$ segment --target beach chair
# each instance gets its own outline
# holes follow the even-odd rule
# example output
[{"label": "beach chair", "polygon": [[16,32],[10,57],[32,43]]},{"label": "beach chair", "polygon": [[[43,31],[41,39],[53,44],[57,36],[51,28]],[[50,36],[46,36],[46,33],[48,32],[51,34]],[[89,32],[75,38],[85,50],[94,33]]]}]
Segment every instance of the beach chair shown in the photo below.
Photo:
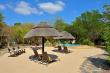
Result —
[{"label": "beach chair", "polygon": [[24,54],[26,52],[24,48],[23,51]]},{"label": "beach chair", "polygon": [[68,46],[64,46],[63,52],[65,53],[69,53],[70,52],[67,47]]},{"label": "beach chair", "polygon": [[25,49],[20,49],[19,45],[18,47],[17,47],[20,54],[25,53]]},{"label": "beach chair", "polygon": [[58,51],[62,51],[62,50],[61,46],[58,46]]},{"label": "beach chair", "polygon": [[33,50],[35,56],[39,56],[38,52],[36,52],[38,51],[33,48],[32,50]]},{"label": "beach chair", "polygon": [[36,48],[38,49],[42,49],[42,46],[38,44],[36,44]]},{"label": "beach chair", "polygon": [[44,64],[44,63],[47,64],[53,61],[51,57],[48,56],[47,52],[45,52],[42,54],[42,58],[41,63]]},{"label": "beach chair", "polygon": [[41,60],[41,57],[38,53],[36,49],[32,48],[32,49],[34,53],[34,57],[38,59],[36,60]]},{"label": "beach chair", "polygon": [[14,48],[12,48],[13,50],[14,55],[17,56],[19,55],[19,52]]},{"label": "beach chair", "polygon": [[19,54],[22,54],[23,52],[22,48],[21,50],[19,46],[17,47]]},{"label": "beach chair", "polygon": [[9,52],[11,57],[13,55],[13,51],[10,51],[12,50],[8,48],[8,54]]}]

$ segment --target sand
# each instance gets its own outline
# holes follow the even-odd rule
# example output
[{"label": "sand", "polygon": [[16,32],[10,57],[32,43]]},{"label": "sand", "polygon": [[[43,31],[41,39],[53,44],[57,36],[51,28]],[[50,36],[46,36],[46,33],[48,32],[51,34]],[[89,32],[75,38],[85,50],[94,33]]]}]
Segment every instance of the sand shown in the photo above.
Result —
[{"label": "sand", "polygon": [[[7,53],[2,56],[0,56],[0,73],[80,73],[80,67],[84,61],[88,57],[99,54],[103,54],[105,52],[99,48],[91,47],[90,49],[90,46],[88,49],[84,47],[88,47],[89,46],[82,46],[74,47],[69,48],[72,52],[68,54],[66,54],[55,52],[51,51],[56,48],[50,47],[45,47],[45,51],[49,52],[48,53],[48,54],[52,54],[58,56],[58,58],[59,60],[48,65],[43,65],[38,63],[40,62],[35,62],[29,59],[29,56],[33,55],[33,51],[31,50],[29,46],[24,48],[26,49],[26,53],[18,56],[19,57],[8,57],[9,55],[9,53]],[[39,53],[41,53],[41,50],[39,50]]]}]

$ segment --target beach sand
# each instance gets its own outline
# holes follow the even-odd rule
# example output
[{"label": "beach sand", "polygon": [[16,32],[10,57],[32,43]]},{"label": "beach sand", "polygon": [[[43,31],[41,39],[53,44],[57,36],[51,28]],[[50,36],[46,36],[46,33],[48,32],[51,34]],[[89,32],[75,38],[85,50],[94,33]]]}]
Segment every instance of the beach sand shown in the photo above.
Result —
[{"label": "beach sand", "polygon": [[8,52],[7,49],[8,48],[3,48],[5,49],[0,49],[0,56],[1,56]]},{"label": "beach sand", "polygon": [[[51,54],[57,56],[59,60],[48,65],[43,65],[38,63],[40,62],[35,62],[28,58],[34,54],[32,50],[28,45],[27,47],[23,47],[26,49],[26,53],[23,54],[16,57],[8,57],[9,55],[9,53],[3,54],[5,55],[0,56],[0,73],[80,73],[80,67],[81,65],[84,61],[88,57],[99,54],[103,54],[105,52],[99,48],[91,47],[91,48],[88,46],[80,46],[68,48],[68,49],[72,51],[71,53],[65,54],[51,51],[55,49],[56,48],[50,47],[45,47],[45,52],[46,50],[48,54]],[[39,50],[39,53],[41,53],[41,50]]]}]

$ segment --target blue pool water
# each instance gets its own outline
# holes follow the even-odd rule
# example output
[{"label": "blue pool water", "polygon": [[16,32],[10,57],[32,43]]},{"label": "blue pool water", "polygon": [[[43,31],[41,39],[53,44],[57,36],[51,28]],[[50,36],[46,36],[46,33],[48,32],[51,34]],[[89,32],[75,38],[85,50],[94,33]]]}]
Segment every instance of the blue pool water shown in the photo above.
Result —
[{"label": "blue pool water", "polygon": [[62,46],[79,46],[81,44],[59,44]]}]

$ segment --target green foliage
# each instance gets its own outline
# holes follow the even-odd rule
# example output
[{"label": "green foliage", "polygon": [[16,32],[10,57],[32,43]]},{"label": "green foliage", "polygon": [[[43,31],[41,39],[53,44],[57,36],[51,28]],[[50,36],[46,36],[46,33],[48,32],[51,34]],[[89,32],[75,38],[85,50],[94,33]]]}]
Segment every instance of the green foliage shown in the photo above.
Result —
[{"label": "green foliage", "polygon": [[109,66],[110,64],[110,55],[107,59]]},{"label": "green foliage", "polygon": [[107,51],[110,55],[110,44],[109,46],[108,44],[106,52]]},{"label": "green foliage", "polygon": [[66,23],[62,20],[56,20],[54,26],[57,30],[62,31],[64,31],[67,26],[68,26],[67,23]]},{"label": "green foliage", "polygon": [[101,20],[102,16],[103,15],[96,10],[94,10],[90,12],[89,11],[82,13],[81,16],[77,17],[75,21],[73,23],[73,31],[76,36],[78,40],[85,38],[87,38],[93,41],[91,42],[94,42],[101,34],[103,30],[103,24]]},{"label": "green foliage", "polygon": [[74,35],[75,36],[73,29],[73,25],[67,25],[64,30]]},{"label": "green foliage", "polygon": [[47,40],[47,42],[45,42],[49,45],[51,45],[55,46],[57,44],[56,39],[55,41],[52,37],[48,37]]},{"label": "green foliage", "polygon": [[106,5],[104,6],[105,12],[103,14],[105,21],[104,19],[105,28],[104,26],[103,36],[102,34],[104,41],[105,39],[106,45],[106,50],[109,54],[108,62],[110,63],[110,5]]},{"label": "green foliage", "polygon": [[11,35],[14,40],[18,43],[23,43],[23,38],[26,33],[30,30],[32,30],[30,29],[34,26],[31,24],[25,23],[27,24],[22,24],[18,26],[18,25],[11,27],[12,33],[12,35]]},{"label": "green foliage", "polygon": [[94,46],[94,43],[90,41],[92,40],[87,39],[85,39],[81,41],[81,44],[86,45]]},{"label": "green foliage", "polygon": [[104,4],[104,8],[103,6],[104,10],[103,14],[107,21],[109,20],[110,22],[110,5],[106,4],[105,6]]},{"label": "green foliage", "polygon": [[2,28],[6,26],[5,22],[3,22],[4,17],[0,12],[0,28]]},{"label": "green foliage", "polygon": [[104,22],[105,26],[104,27],[103,36],[102,34],[104,41],[105,39],[106,44],[105,42],[106,46],[106,50],[110,55],[110,5],[104,5],[104,10],[105,10],[103,14],[103,18],[105,19]]},{"label": "green foliage", "polygon": [[14,26],[20,26],[22,24],[20,23],[15,23]]},{"label": "green foliage", "polygon": [[6,39],[7,41],[7,35],[6,37],[7,33],[7,31],[6,33],[5,28],[8,26],[4,23],[6,22],[3,22],[4,17],[0,12],[0,48],[6,47],[7,43]]},{"label": "green foliage", "polygon": [[2,22],[4,18],[4,17],[0,12],[0,22]]}]

